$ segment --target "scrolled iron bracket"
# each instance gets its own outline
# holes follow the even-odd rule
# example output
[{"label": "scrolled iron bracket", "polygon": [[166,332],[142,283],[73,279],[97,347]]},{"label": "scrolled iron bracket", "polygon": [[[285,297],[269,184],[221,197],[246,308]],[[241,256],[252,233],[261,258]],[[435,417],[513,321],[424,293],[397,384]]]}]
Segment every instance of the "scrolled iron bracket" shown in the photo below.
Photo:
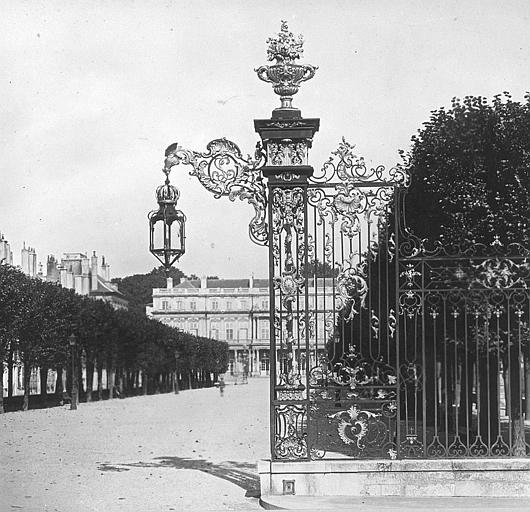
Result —
[{"label": "scrolled iron bracket", "polygon": [[213,140],[207,144],[206,152],[200,152],[184,149],[175,142],[166,149],[165,156],[164,171],[167,175],[175,165],[190,165],[192,169],[189,174],[196,177],[207,190],[213,193],[215,198],[228,197],[232,202],[237,198],[245,200],[253,206],[255,214],[249,225],[249,235],[251,240],[258,245],[264,246],[268,244],[268,226],[266,221],[267,201],[266,187],[264,183],[261,168],[265,163],[266,157],[260,142],[257,143],[255,154],[253,158],[249,155],[243,158],[240,148],[233,142],[225,138]]}]

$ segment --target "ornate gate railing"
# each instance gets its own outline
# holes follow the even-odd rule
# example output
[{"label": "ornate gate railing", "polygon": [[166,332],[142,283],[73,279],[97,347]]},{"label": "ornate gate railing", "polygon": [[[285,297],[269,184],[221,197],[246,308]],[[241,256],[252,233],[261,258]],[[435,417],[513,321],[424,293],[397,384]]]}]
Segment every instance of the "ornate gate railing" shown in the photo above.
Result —
[{"label": "ornate gate railing", "polygon": [[405,436],[401,452],[402,457],[434,457],[527,456],[530,452],[525,424],[529,411],[524,397],[528,394],[528,356],[530,305],[530,251],[516,243],[504,246],[496,239],[491,246],[469,243],[459,246],[435,245],[429,249],[419,240],[411,236],[400,246],[399,267],[401,391],[400,396]]}]

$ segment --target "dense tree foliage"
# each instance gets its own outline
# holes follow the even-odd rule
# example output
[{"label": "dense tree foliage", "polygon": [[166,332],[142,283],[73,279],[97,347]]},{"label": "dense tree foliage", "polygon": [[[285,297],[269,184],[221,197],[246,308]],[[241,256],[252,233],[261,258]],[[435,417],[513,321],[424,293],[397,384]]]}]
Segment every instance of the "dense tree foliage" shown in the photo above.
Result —
[{"label": "dense tree foliage", "polygon": [[[137,274],[120,278],[113,279],[112,282],[118,286],[121,293],[123,293],[129,302],[129,308],[133,310],[139,310],[145,313],[145,306],[152,302],[152,298],[153,288],[159,288],[166,287],[167,280],[164,267],[161,266],[157,268],[153,268],[148,274]],[[177,268],[171,268],[169,276],[174,279],[174,284],[178,284],[183,276],[185,277],[184,273]]]},{"label": "dense tree foliage", "polygon": [[[228,367],[228,346],[225,342],[197,337],[161,323],[134,310],[114,310],[109,303],[84,297],[58,285],[30,278],[11,266],[0,265],[0,360],[9,367],[17,363],[24,367],[24,410],[29,404],[31,370],[41,369],[41,382],[46,383],[49,368],[57,371],[56,393],[63,393],[62,374],[65,370],[70,381],[71,355],[68,336],[76,336],[78,365],[82,364],[86,371],[86,399],[91,401],[94,374],[98,376],[97,389],[99,399],[103,395],[102,374],[106,371],[110,397],[116,392],[121,396],[135,392],[141,379],[143,392],[156,392],[188,384],[193,387],[207,385]],[[41,394],[46,395],[46,385],[41,386]]]},{"label": "dense tree foliage", "polygon": [[483,97],[468,96],[464,100],[454,99],[450,109],[441,108],[432,112],[430,119],[412,139],[412,147],[407,154],[403,154],[405,166],[412,176],[412,183],[406,197],[406,213],[407,223],[418,236],[451,243],[460,243],[466,240],[490,244],[497,235],[502,243],[519,242],[527,245],[530,240],[530,123],[530,95],[526,95],[524,103],[513,101],[508,93],[495,96],[490,103]]},{"label": "dense tree foliage", "polygon": [[[167,283],[166,270],[162,265],[157,268],[153,268],[149,273],[143,274],[136,274],[120,278],[115,278],[111,281],[117,285],[128,301],[130,309],[140,312],[145,312],[145,307],[152,302],[152,293],[154,288],[165,288]],[[187,277],[180,269],[171,267],[169,277],[173,279],[173,285],[179,284],[182,278]],[[199,279],[195,274],[191,274],[187,279]],[[208,279],[218,279],[218,276],[208,276]]]}]

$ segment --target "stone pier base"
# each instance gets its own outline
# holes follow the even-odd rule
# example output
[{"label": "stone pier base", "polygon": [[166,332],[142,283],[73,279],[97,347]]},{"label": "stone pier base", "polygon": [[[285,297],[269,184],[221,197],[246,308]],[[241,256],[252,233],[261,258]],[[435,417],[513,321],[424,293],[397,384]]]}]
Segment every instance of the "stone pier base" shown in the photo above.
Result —
[{"label": "stone pier base", "polygon": [[303,496],[348,496],[365,497],[374,496],[430,497],[530,497],[530,459],[511,459],[451,459],[429,460],[328,460],[301,462],[273,462],[265,460],[258,462],[262,499],[268,496],[294,495]]}]

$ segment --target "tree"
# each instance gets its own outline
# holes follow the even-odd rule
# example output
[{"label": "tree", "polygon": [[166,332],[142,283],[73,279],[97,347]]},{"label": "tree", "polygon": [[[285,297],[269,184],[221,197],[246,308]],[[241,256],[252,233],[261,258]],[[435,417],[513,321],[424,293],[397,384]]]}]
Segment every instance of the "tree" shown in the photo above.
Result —
[{"label": "tree", "polygon": [[[8,265],[0,265],[0,361],[5,361],[8,352],[12,355],[16,339],[15,324],[20,311],[21,301],[21,295],[20,290],[22,284],[26,278],[23,273]],[[0,413],[4,413],[3,400],[3,384],[0,393]],[[11,367],[8,368],[9,378],[9,389],[11,386],[11,380],[12,376]],[[12,364],[12,357],[9,357],[8,365]]]},{"label": "tree", "polygon": [[530,218],[528,206],[530,202],[530,94],[526,94],[524,103],[514,102],[507,92],[503,97],[496,95],[490,104],[484,97],[467,96],[463,101],[453,99],[451,109],[441,108],[432,112],[430,119],[412,140],[412,146],[408,154],[402,153],[405,165],[413,179],[406,197],[406,212],[407,224],[417,236],[450,243],[461,243],[465,240],[490,244],[497,235],[502,243],[518,242],[527,245],[530,240]]},{"label": "tree", "polygon": [[[161,266],[157,268],[153,268],[148,274],[137,274],[120,278],[113,279],[112,282],[118,285],[121,293],[123,293],[129,302],[129,308],[132,310],[138,310],[145,313],[145,306],[152,302],[152,298],[153,288],[162,288],[166,287],[167,280],[164,267]],[[175,284],[178,284],[184,275],[183,272],[176,268],[171,268],[169,277],[173,278]]]}]

